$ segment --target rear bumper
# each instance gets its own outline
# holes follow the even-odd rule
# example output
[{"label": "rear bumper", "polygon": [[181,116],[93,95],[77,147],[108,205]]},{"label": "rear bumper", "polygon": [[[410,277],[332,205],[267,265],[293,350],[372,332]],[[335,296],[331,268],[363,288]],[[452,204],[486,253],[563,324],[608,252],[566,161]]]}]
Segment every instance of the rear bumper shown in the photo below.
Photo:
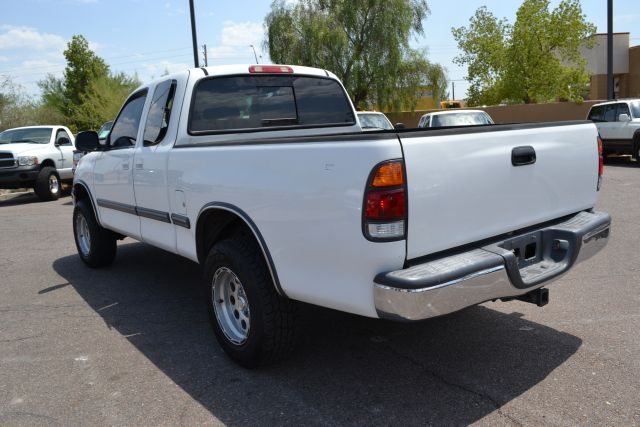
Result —
[{"label": "rear bumper", "polygon": [[379,317],[397,320],[421,320],[454,312],[467,307],[491,300],[518,296],[539,288],[560,277],[574,265],[587,259],[599,252],[608,243],[611,220],[609,214],[597,212],[581,212],[558,223],[527,231],[505,239],[413,265],[405,269],[383,273],[376,276],[374,287],[375,304]]}]

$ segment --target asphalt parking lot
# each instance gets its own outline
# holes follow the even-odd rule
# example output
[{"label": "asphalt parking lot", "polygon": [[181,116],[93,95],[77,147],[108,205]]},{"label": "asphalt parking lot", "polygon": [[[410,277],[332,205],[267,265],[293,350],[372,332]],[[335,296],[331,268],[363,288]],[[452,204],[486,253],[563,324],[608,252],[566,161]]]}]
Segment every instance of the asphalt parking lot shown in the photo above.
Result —
[{"label": "asphalt parking lot", "polygon": [[550,286],[550,304],[542,309],[520,302],[483,304],[449,316],[415,324],[402,324],[363,318],[321,309],[306,308],[307,325],[294,358],[277,366],[254,371],[245,370],[230,362],[216,344],[205,313],[198,265],[186,260],[128,239],[121,243],[115,265],[103,270],[88,270],[77,257],[71,230],[71,198],[43,204],[29,194],[0,203],[0,425],[277,425],[439,425],[443,424],[514,425],[640,425],[640,165],[626,158],[609,159],[597,208],[611,213],[614,223],[609,246],[595,258],[579,266]]}]

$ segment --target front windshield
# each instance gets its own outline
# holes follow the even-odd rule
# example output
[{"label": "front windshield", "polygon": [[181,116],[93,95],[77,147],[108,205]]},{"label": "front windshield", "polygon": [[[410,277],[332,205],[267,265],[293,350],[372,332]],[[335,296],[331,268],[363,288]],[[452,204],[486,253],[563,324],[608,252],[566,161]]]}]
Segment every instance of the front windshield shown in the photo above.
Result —
[{"label": "front windshield", "polygon": [[363,128],[376,128],[388,130],[394,128],[385,116],[381,114],[358,114],[362,129]]},{"label": "front windshield", "polygon": [[630,103],[632,114],[633,118],[640,118],[640,101],[635,101]]},{"label": "front windshield", "polygon": [[46,144],[50,142],[52,132],[52,128],[26,128],[24,129],[17,129],[7,130],[1,133],[0,134],[0,144],[23,143]]},{"label": "front windshield", "polygon": [[453,113],[449,114],[434,115],[432,119],[432,127],[462,126],[475,125],[482,125],[491,124],[483,113]]}]

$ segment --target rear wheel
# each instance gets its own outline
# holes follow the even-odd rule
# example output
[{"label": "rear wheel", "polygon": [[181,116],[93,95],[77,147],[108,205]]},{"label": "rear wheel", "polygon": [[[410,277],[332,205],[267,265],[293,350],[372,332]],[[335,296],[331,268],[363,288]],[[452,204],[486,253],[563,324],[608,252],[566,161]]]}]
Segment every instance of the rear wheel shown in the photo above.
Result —
[{"label": "rear wheel", "polygon": [[97,222],[92,208],[88,200],[84,199],[77,202],[73,215],[73,227],[76,246],[81,259],[87,266],[94,268],[103,267],[112,263],[115,257],[117,248],[116,244],[117,236],[112,232],[100,226]]},{"label": "rear wheel", "polygon": [[46,166],[41,169],[37,177],[34,189],[37,196],[44,201],[50,201],[57,200],[60,195],[60,180],[54,167]]},{"label": "rear wheel", "polygon": [[223,349],[231,358],[242,366],[250,368],[276,362],[288,356],[293,350],[295,339],[296,307],[294,302],[277,294],[272,280],[260,250],[252,240],[246,237],[240,237],[222,241],[214,245],[210,251],[205,263],[205,276],[208,286],[207,298],[210,320],[217,339]]}]

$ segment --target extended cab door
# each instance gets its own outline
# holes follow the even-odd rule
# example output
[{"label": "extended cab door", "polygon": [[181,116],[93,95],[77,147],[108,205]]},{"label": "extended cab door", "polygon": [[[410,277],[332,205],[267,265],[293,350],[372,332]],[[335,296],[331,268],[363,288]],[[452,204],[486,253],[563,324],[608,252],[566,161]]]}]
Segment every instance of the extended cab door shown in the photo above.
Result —
[{"label": "extended cab door", "polygon": [[117,117],[107,141],[108,150],[102,152],[100,158],[96,160],[94,171],[94,187],[102,225],[134,238],[140,239],[140,222],[136,212],[136,205],[133,181],[133,161],[135,146],[141,134],[140,124],[143,110],[147,97],[147,89],[143,89],[130,96]]},{"label": "extended cab door", "polygon": [[179,103],[174,101],[178,94],[182,100],[186,83],[186,75],[183,81],[168,79],[159,83],[154,87],[150,89],[150,101],[145,120],[142,144],[138,144],[135,150],[134,159],[134,186],[142,240],[169,251],[176,251],[176,234],[171,218],[171,212],[168,189],[167,171],[168,157],[176,138],[177,124],[179,117]]}]

